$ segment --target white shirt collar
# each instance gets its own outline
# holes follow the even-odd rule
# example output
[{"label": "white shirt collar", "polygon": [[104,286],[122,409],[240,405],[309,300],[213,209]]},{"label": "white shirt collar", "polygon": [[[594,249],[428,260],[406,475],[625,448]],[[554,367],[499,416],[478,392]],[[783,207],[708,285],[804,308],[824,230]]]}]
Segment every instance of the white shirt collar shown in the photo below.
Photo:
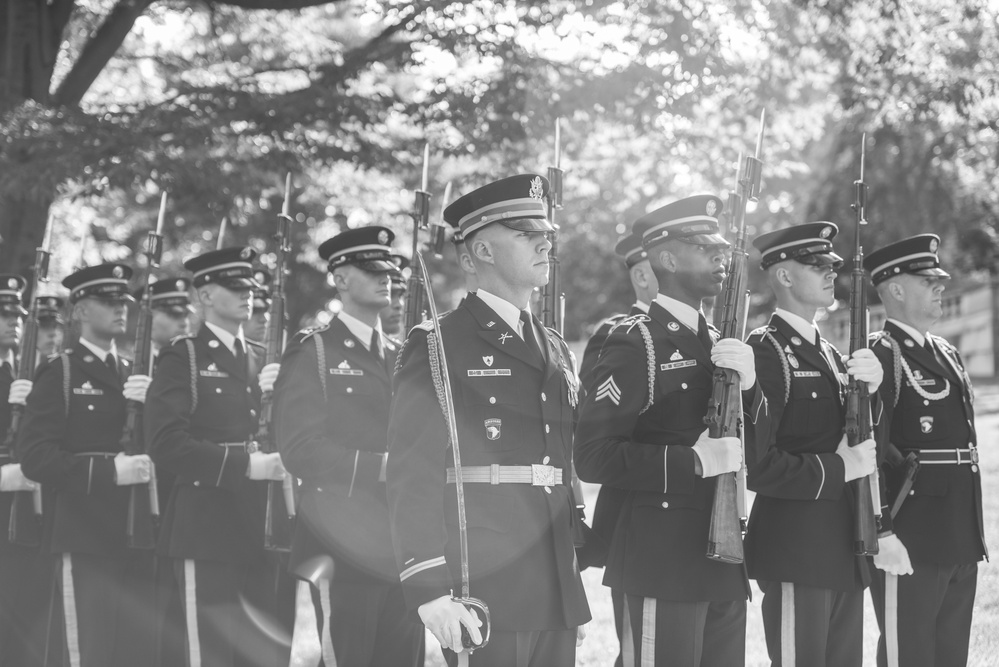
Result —
[{"label": "white shirt collar", "polygon": [[699,319],[703,314],[699,310],[659,292],[655,301],[683,324],[696,333],[698,329]]},{"label": "white shirt collar", "polygon": [[370,343],[372,336],[372,331],[377,330],[381,336],[380,320],[377,320],[375,327],[370,326],[344,311],[342,309],[337,316],[344,324],[355,338],[359,340],[365,349],[370,349]]},{"label": "white shirt collar", "polygon": [[238,338],[245,353],[247,350],[246,342],[243,336],[242,327],[239,328],[236,335],[232,334],[218,326],[207,321],[203,322],[218,338],[228,349],[235,357],[235,342]]},{"label": "white shirt collar", "polygon": [[913,338],[913,339],[919,346],[923,346],[925,343],[926,334],[920,332],[913,327],[894,318],[888,318],[888,321],[893,323]]},{"label": "white shirt collar", "polygon": [[778,307],[775,311],[775,314],[782,318],[786,322],[806,340],[814,345],[818,343],[819,330],[815,322],[809,322],[800,316]]},{"label": "white shirt collar", "polygon": [[489,307],[512,329],[522,335],[521,326],[520,314],[522,310],[510,302],[487,291],[480,288],[475,294]]},{"label": "white shirt collar", "polygon": [[8,350],[7,354],[0,358],[0,367],[5,362],[9,364],[11,369],[14,370],[14,364],[15,358],[13,350]]},{"label": "white shirt collar", "polygon": [[115,342],[112,340],[110,349],[104,349],[82,337],[79,337],[79,342],[87,348],[103,362],[106,358],[109,352],[114,356],[116,363],[119,359]]},{"label": "white shirt collar", "polygon": [[633,307],[638,309],[645,313],[648,313],[650,305],[641,300],[636,300]]}]

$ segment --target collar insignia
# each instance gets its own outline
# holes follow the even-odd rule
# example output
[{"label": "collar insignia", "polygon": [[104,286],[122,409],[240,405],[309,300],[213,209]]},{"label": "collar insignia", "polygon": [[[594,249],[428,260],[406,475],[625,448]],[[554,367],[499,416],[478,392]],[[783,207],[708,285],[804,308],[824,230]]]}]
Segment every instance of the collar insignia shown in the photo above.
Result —
[{"label": "collar insignia", "polygon": [[354,341],[351,339],[346,339],[344,342],[345,347],[349,348],[353,348],[355,345]]},{"label": "collar insignia", "polygon": [[505,344],[506,340],[512,338],[512,335],[507,332],[502,332],[499,337],[499,341],[501,344]]},{"label": "collar insignia", "polygon": [[668,330],[672,332],[676,332],[679,331],[679,324],[675,322],[671,321],[667,325]]},{"label": "collar insignia", "polygon": [[210,340],[208,343],[209,348],[214,349],[218,348],[219,346],[219,341],[215,340]]}]

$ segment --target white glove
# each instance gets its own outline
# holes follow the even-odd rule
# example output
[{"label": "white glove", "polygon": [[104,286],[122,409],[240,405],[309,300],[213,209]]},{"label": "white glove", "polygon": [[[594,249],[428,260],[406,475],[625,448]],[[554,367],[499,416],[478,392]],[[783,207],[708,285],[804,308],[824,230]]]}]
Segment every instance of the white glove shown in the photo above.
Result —
[{"label": "white glove", "polygon": [[883,368],[873,351],[867,348],[862,348],[855,351],[846,362],[847,372],[852,376],[859,380],[867,383],[869,392],[873,394],[878,390],[883,378]]},{"label": "white glove", "polygon": [[261,370],[258,376],[258,385],[262,393],[268,393],[272,392],[281,367],[281,363],[272,363],[264,366]]},{"label": "white glove", "polygon": [[123,394],[126,399],[144,403],[147,391],[151,381],[151,377],[147,375],[133,374],[127,378],[123,386]]},{"label": "white glove", "polygon": [[4,492],[23,491],[33,491],[38,488],[38,484],[24,476],[20,463],[10,463],[0,466],[0,491]]},{"label": "white glove", "polygon": [[577,630],[576,647],[581,647],[587,635],[586,627],[584,623],[583,625],[577,626]]},{"label": "white glove", "polygon": [[472,641],[476,644],[481,644],[482,638],[479,629],[481,622],[477,616],[462,604],[455,602],[448,596],[443,596],[419,606],[418,613],[425,626],[430,630],[444,648],[448,648],[457,653],[461,653],[464,649],[461,639],[461,624],[468,629]]},{"label": "white glove", "polygon": [[250,454],[249,467],[247,473],[248,479],[259,481],[265,480],[280,481],[285,478],[286,472],[280,458],[280,454],[276,452],[270,453],[266,453],[257,451]]},{"label": "white glove", "polygon": [[878,542],[879,548],[879,553],[873,556],[874,565],[888,574],[899,576],[913,574],[913,570],[907,550],[896,535],[892,534],[879,538]]},{"label": "white glove", "polygon": [[700,477],[707,478],[712,477],[741,469],[743,462],[743,450],[740,438],[734,437],[710,438],[706,429],[692,447],[700,461],[702,471]]},{"label": "white glove", "polygon": [[130,456],[120,452],[114,459],[116,473],[116,477],[115,481],[118,486],[125,486],[146,483],[150,481],[152,464],[150,457],[146,454]]},{"label": "white glove", "polygon": [[845,481],[849,482],[872,474],[876,468],[876,447],[874,439],[868,439],[859,443],[854,447],[848,447],[847,442],[847,437],[844,433],[835,453],[840,456],[844,463],[845,473]]},{"label": "white glove", "polygon": [[756,382],[755,359],[753,350],[748,344],[733,338],[719,340],[711,349],[711,360],[716,366],[737,371],[740,377],[741,390],[745,391],[752,388]]},{"label": "white glove", "polygon": [[33,384],[32,380],[18,379],[13,381],[10,387],[8,398],[8,403],[13,404],[25,405],[27,397],[30,394]]}]

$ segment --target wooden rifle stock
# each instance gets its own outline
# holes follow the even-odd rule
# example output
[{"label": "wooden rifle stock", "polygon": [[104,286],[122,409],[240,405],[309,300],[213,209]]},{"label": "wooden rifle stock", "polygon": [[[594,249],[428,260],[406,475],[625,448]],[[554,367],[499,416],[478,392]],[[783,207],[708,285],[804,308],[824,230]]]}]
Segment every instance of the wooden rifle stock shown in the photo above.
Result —
[{"label": "wooden rifle stock", "polygon": [[[865,133],[862,142],[860,178],[854,183],[856,187],[856,201],[852,206],[857,216],[850,300],[850,354],[868,346],[868,316],[865,279],[863,267],[864,256],[861,240],[861,227],[866,224],[866,201],[867,187],[864,181],[864,169],[866,137]],[[850,482],[855,495],[854,550],[858,555],[873,555],[878,553],[878,532],[880,502],[876,495],[879,488],[876,469],[872,474]],[[866,383],[851,377],[845,389],[847,445],[853,447],[872,437],[872,418],[870,397]]]},{"label": "wooden rifle stock", "polygon": [[[35,263],[33,269],[31,294],[32,304],[28,320],[25,324],[18,367],[17,380],[32,380],[35,372],[39,309],[38,298],[39,285],[48,281],[49,249],[52,219],[47,220],[42,245],[36,249]],[[8,528],[8,539],[11,543],[29,547],[38,546],[41,540],[42,492],[40,485],[33,491],[14,491],[10,512]],[[15,404],[11,406],[11,419],[3,444],[3,450],[11,461],[17,462],[16,440],[24,410],[24,405]]]},{"label": "wooden rifle stock", "polygon": [[[265,357],[265,365],[279,362],[283,352],[285,338],[287,257],[290,250],[290,227],[292,219],[289,213],[291,184],[291,173],[286,178],[284,202],[277,222],[275,236],[275,263]],[[264,531],[264,548],[270,551],[290,552],[294,534],[294,522],[296,514],[296,481],[293,475],[287,472],[283,480],[271,480],[267,482]],[[262,394],[257,433],[253,438],[263,452],[272,453],[277,451],[272,428],[273,406],[273,391]]]},{"label": "wooden rifle stock", "polygon": [[[731,230],[735,240],[721,295],[721,311],[716,318],[720,321],[721,338],[744,339],[746,322],[746,276],[748,260],[745,214],[747,202],[758,200],[762,174],[761,154],[765,117],[761,115],[760,125],[755,154],[740,161],[737,192],[729,195]],[[743,537],[746,526],[746,477],[745,463],[737,473],[725,473],[716,477],[714,496],[710,518],[706,557],[724,563],[738,564],[744,561]],[[712,384],[712,392],[705,421],[708,427],[708,435],[713,438],[730,437],[744,438],[742,412],[742,397],[739,374],[731,369],[714,368]]]}]

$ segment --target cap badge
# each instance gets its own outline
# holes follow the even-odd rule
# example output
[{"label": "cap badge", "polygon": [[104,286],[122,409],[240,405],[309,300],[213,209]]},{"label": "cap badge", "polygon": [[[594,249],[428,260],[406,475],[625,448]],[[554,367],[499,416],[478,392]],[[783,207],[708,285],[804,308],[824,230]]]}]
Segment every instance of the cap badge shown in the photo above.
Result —
[{"label": "cap badge", "polygon": [[10,278],[8,282],[8,287],[11,289],[17,289],[18,285],[19,284],[17,280],[13,278]]},{"label": "cap badge", "polygon": [[670,321],[667,325],[668,330],[672,332],[676,332],[679,331],[679,326],[676,322]]},{"label": "cap badge", "polygon": [[353,348],[355,345],[354,341],[350,339],[346,339],[344,342],[345,347],[349,348]]},{"label": "cap badge", "polygon": [[822,228],[819,234],[821,238],[829,238],[832,232],[832,228],[827,226]]},{"label": "cap badge", "polygon": [[530,197],[534,199],[542,199],[544,194],[543,182],[540,176],[537,176],[532,179],[529,194]]},{"label": "cap badge", "polygon": [[240,259],[246,260],[250,259],[253,250],[249,247],[245,247],[241,250],[239,255]]},{"label": "cap badge", "polygon": [[112,271],[113,277],[119,279],[123,277],[124,273],[123,269],[119,266],[115,266]]},{"label": "cap badge", "polygon": [[491,367],[493,364],[494,360],[494,356],[492,355],[487,355],[482,357],[483,361],[487,367]]},{"label": "cap badge", "polygon": [[377,239],[379,244],[387,245],[389,241],[389,236],[387,231],[381,230],[378,234]]},{"label": "cap badge", "polygon": [[712,216],[716,213],[717,209],[717,203],[712,199],[707,202],[706,207],[706,213],[708,216]]},{"label": "cap badge", "polygon": [[936,239],[932,239],[930,242],[930,246],[929,247],[931,252],[936,252],[938,248],[938,243]]},{"label": "cap badge", "polygon": [[178,280],[176,283],[176,289],[179,291],[183,291],[187,288],[183,280]]},{"label": "cap badge", "polygon": [[261,283],[265,282],[265,277],[263,273],[264,272],[258,271],[254,273],[254,278],[256,282]]}]

